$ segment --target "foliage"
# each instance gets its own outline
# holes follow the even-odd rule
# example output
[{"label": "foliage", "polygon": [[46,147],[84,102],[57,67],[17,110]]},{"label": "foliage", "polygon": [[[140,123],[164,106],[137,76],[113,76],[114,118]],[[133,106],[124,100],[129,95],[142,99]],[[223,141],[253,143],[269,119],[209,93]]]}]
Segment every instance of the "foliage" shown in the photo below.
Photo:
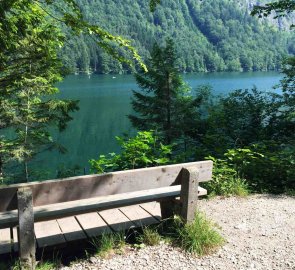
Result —
[{"label": "foliage", "polygon": [[284,103],[284,107],[281,113],[281,115],[282,119],[289,123],[289,129],[291,129],[293,134],[293,138],[295,138],[295,110],[294,112],[295,104],[295,56],[286,59],[283,63],[283,70],[282,70],[285,75],[281,81],[280,85],[282,89],[283,93]]},{"label": "foliage", "polygon": [[36,270],[50,270],[59,269],[57,268],[61,265],[60,264],[56,264],[55,262],[44,261],[46,262],[42,262],[37,265]]},{"label": "foliage", "polygon": [[295,151],[294,144],[288,145],[270,141],[262,142],[258,144],[254,144],[244,148],[228,150],[225,154],[228,164],[232,165],[238,172],[242,176],[246,179],[249,186],[257,192],[264,192],[281,193],[291,189],[295,189]]},{"label": "foliage", "polygon": [[[53,258],[52,260],[48,261],[44,261],[42,260],[38,262],[35,269],[38,270],[52,270],[59,269],[61,265],[61,261],[60,258]],[[10,262],[11,265],[4,263],[0,263],[0,270],[5,270],[9,269],[14,270],[22,270],[21,264],[20,260],[17,260]]]},{"label": "foliage", "polygon": [[272,12],[275,12],[276,15],[275,18],[287,16],[290,12],[291,13],[295,11],[295,4],[294,0],[278,0],[280,1],[276,1],[268,3],[267,3],[264,5],[255,5],[251,13],[253,15],[258,15],[260,18],[265,17],[266,17],[272,14]]},{"label": "foliage", "polygon": [[185,250],[191,253],[201,256],[210,254],[223,244],[225,240],[216,229],[216,225],[211,221],[201,212],[197,211],[195,214],[195,219],[190,223],[185,224],[180,217],[174,217],[172,228],[173,234],[173,238],[175,239],[175,243]]},{"label": "foliage", "polygon": [[236,169],[229,165],[229,164],[226,160],[218,159],[211,157],[208,158],[214,161],[213,169],[213,173],[212,180],[208,182],[204,183],[204,187],[207,189],[209,196],[221,195],[222,196],[247,196],[249,193],[249,187],[245,179],[240,178]]},{"label": "foliage", "polygon": [[226,150],[238,147],[242,147],[265,140],[273,140],[288,141],[292,135],[292,123],[284,117],[282,111],[285,111],[283,97],[273,92],[263,92],[258,90],[254,87],[253,89],[235,90],[228,95],[220,98],[215,101],[208,110],[208,118],[204,120],[206,128],[201,139],[200,150],[198,155],[202,158],[207,155],[212,155],[216,157],[222,156]]},{"label": "foliage", "polygon": [[286,195],[290,196],[294,196],[295,198],[295,189],[286,189],[285,194],[286,192]]},{"label": "foliage", "polygon": [[[20,34],[27,25],[31,25],[34,23],[28,19],[29,17],[25,11],[33,5],[34,7],[33,13],[36,9],[41,8],[47,16],[53,18],[55,22],[52,23],[52,25],[59,23],[68,29],[73,34],[77,36],[83,34],[91,36],[95,43],[108,54],[122,62],[126,62],[127,64],[132,65],[132,61],[129,59],[133,58],[144,70],[146,68],[139,55],[129,41],[119,36],[113,35],[99,25],[92,24],[85,20],[80,5],[81,4],[74,0],[63,0],[62,2],[56,3],[53,1],[34,1],[18,0],[14,1],[6,0],[1,1],[1,23],[3,18],[3,20],[5,27],[0,30],[0,38],[3,42],[0,43],[1,47],[12,43],[14,36]],[[120,54],[119,50],[114,47],[114,45],[124,48],[125,52],[130,54],[130,57],[125,57]],[[15,17],[6,16],[5,14],[10,12],[13,11]],[[20,14],[24,20],[22,22],[17,19]]]},{"label": "foliage", "polygon": [[[162,0],[161,5],[151,14],[148,1],[140,0],[126,2],[113,0],[77,0],[85,18],[92,24],[97,24],[112,33],[123,36],[131,41],[144,60],[148,59],[155,40],[162,45],[167,37],[173,37],[180,59],[178,65],[181,72],[247,71],[266,70],[279,70],[282,57],[290,53],[294,39],[293,34],[283,30],[283,25],[279,30],[277,25],[271,25],[250,15],[251,8],[247,1],[210,0],[202,1],[180,1]],[[82,71],[89,69],[99,73],[128,73],[134,70],[124,63],[120,63],[111,58],[103,49],[97,47],[96,41],[91,36],[83,35],[74,38],[72,33],[67,30],[67,37],[68,41],[61,55],[65,61],[73,70],[77,68]],[[129,54],[119,46],[115,46],[119,54],[127,58]]]},{"label": "foliage", "polygon": [[102,234],[100,237],[94,238],[90,242],[95,249],[95,252],[100,256],[104,258],[108,257],[114,253],[121,253],[125,246],[125,241],[124,234],[125,233],[122,232],[118,233]]},{"label": "foliage", "polygon": [[18,1],[10,1],[4,8],[3,13],[0,14],[1,20],[6,23],[0,25],[0,36],[4,35],[9,28],[11,32],[1,41],[0,64],[0,86],[1,90],[0,97],[0,128],[4,134],[0,139],[1,151],[0,149],[1,169],[3,175],[3,164],[13,161],[21,162],[24,167],[23,172],[25,180],[28,181],[30,176],[28,164],[38,153],[50,149],[57,148],[62,151],[61,147],[53,141],[49,131],[49,127],[56,127],[62,131],[71,119],[70,112],[77,110],[77,102],[66,100],[58,100],[53,97],[59,90],[52,85],[61,80],[62,65],[56,54],[63,42],[63,37],[60,32],[46,16],[45,12],[36,2]]},{"label": "foliage", "polygon": [[[293,139],[294,141],[295,119],[294,109],[295,103],[295,60],[293,46],[291,46],[290,56],[284,60],[282,70],[285,75],[281,82],[280,86],[282,87],[284,102],[282,105],[283,110],[280,113],[280,117],[282,121],[285,121],[289,124],[287,128],[289,130],[293,133]],[[261,18],[270,16],[274,11],[276,15],[275,18],[284,17],[295,11],[295,2],[292,0],[281,0],[269,3],[263,5],[258,5],[253,8],[252,15],[257,15]],[[292,24],[291,28],[295,26]]]},{"label": "foliage", "polygon": [[154,246],[160,244],[162,237],[159,233],[156,227],[151,227],[152,226],[148,227],[143,227],[143,231],[142,234],[139,235],[136,240],[145,245],[152,246]]},{"label": "foliage", "polygon": [[91,167],[93,172],[100,173],[119,170],[133,169],[138,168],[148,167],[162,165],[166,164],[170,162],[171,146],[166,145],[162,144],[160,139],[156,133],[152,131],[144,131],[142,132],[138,132],[136,136],[132,138],[115,137],[120,145],[121,149],[121,153],[117,154],[111,153],[107,156],[101,154],[98,160],[90,160]]},{"label": "foliage", "polygon": [[160,4],[161,0],[150,0],[150,7],[151,11],[155,11],[157,5]]},{"label": "foliage", "polygon": [[189,135],[196,125],[200,117],[197,107],[202,102],[202,98],[193,98],[190,93],[190,89],[183,81],[178,71],[177,64],[178,59],[176,54],[175,45],[172,39],[166,39],[166,47],[161,47],[157,44],[155,44],[151,53],[151,58],[148,65],[149,69],[147,73],[135,75],[136,81],[141,89],[140,91],[133,91],[132,106],[136,114],[128,115],[134,127],[140,130],[146,130],[155,129],[161,134],[165,143],[169,144],[174,143],[178,146],[183,144],[184,152],[189,146]]},{"label": "foliage", "polygon": [[80,175],[82,172],[81,167],[79,165],[75,165],[71,167],[67,167],[63,164],[61,164],[58,169],[57,173],[56,178],[65,178]]}]

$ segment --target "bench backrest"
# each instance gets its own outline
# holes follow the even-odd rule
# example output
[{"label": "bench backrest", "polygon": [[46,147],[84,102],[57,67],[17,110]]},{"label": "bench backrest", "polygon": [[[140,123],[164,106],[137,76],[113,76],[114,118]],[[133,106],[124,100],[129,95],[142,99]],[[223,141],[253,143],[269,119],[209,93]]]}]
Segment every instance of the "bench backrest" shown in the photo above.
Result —
[{"label": "bench backrest", "polygon": [[17,197],[16,199],[17,190],[22,187],[31,187],[33,195],[33,206],[39,206],[90,198],[136,191],[165,187],[173,185],[179,179],[182,167],[191,168],[197,168],[199,171],[199,182],[209,181],[212,176],[212,169],[213,165],[212,161],[195,162],[171,165],[131,170],[102,174],[81,176],[62,179],[33,182],[15,185],[10,185],[6,187],[0,188],[0,212],[17,209]]}]

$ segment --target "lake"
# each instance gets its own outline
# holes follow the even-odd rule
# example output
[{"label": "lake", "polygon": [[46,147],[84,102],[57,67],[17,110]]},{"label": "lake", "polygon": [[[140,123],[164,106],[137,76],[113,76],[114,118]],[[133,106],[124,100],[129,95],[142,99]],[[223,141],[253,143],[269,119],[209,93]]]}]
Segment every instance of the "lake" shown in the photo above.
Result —
[{"label": "lake", "polygon": [[[110,152],[115,152],[120,150],[114,137],[123,133],[134,134],[135,132],[126,116],[132,112],[130,101],[132,94],[132,89],[138,89],[132,75],[90,75],[71,75],[64,79],[62,83],[58,84],[60,91],[59,97],[63,98],[79,100],[80,110],[72,115],[74,120],[69,123],[68,127],[64,132],[53,135],[57,142],[66,147],[68,151],[66,154],[60,154],[55,151],[42,154],[34,163],[34,167],[42,171],[51,171],[45,178],[55,178],[57,169],[63,166],[67,167],[78,165],[89,174],[89,165],[88,160]],[[236,89],[252,88],[255,85],[259,89],[265,91],[275,91],[271,88],[277,84],[282,77],[281,74],[274,72],[249,72],[247,73],[216,73],[184,74],[183,78],[193,89],[202,84],[210,84],[213,88],[213,94],[226,94]]]}]

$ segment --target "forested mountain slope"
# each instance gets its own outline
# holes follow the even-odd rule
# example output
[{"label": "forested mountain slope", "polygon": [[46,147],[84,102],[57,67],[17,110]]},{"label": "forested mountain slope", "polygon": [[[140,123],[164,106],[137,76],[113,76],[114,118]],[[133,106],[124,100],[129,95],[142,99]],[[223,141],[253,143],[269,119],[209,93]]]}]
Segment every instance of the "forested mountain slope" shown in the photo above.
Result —
[{"label": "forested mountain slope", "polygon": [[[238,71],[275,70],[280,68],[280,62],[283,56],[295,52],[295,39],[293,33],[281,29],[280,24],[277,26],[266,21],[261,21],[249,15],[253,1],[213,0],[162,0],[161,4],[154,13],[149,12],[148,1],[144,0],[80,0],[78,1],[84,12],[86,18],[92,23],[96,23],[108,29],[111,33],[120,35],[132,41],[133,46],[137,48],[139,52],[144,59],[149,56],[149,51],[155,41],[162,42],[168,37],[172,37],[175,41],[180,57],[179,66],[180,70],[185,72],[202,71]],[[65,62],[72,70],[76,68],[81,71],[94,70],[99,73],[116,73],[131,72],[130,68],[117,62],[96,46],[95,42],[88,37],[71,38],[70,32],[66,46],[63,50],[62,55]]]}]

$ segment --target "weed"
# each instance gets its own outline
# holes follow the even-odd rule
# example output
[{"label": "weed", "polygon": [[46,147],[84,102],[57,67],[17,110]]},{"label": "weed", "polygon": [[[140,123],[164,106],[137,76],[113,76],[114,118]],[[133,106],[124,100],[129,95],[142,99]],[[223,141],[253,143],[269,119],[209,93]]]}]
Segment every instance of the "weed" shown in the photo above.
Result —
[{"label": "weed", "polygon": [[60,264],[60,263],[53,261],[54,262],[47,261],[43,261],[45,262],[39,262],[36,268],[36,270],[54,270],[59,268]]},{"label": "weed", "polygon": [[219,233],[216,229],[216,225],[212,221],[208,220],[204,214],[200,212],[196,212],[194,221],[190,223],[186,224],[178,217],[175,217],[173,224],[174,228],[174,233],[175,243],[187,251],[194,254],[200,255],[200,256],[209,254],[224,243],[224,239]]},{"label": "weed", "polygon": [[115,253],[122,253],[126,244],[125,243],[125,237],[124,233],[120,232],[122,233],[102,234],[100,237],[94,238],[91,241],[92,246],[95,248],[95,252],[100,256],[105,258]]},{"label": "weed", "polygon": [[156,227],[144,227],[143,230],[142,234],[137,237],[137,239],[139,242],[149,246],[154,246],[159,244],[162,239],[162,237],[158,232]]}]

